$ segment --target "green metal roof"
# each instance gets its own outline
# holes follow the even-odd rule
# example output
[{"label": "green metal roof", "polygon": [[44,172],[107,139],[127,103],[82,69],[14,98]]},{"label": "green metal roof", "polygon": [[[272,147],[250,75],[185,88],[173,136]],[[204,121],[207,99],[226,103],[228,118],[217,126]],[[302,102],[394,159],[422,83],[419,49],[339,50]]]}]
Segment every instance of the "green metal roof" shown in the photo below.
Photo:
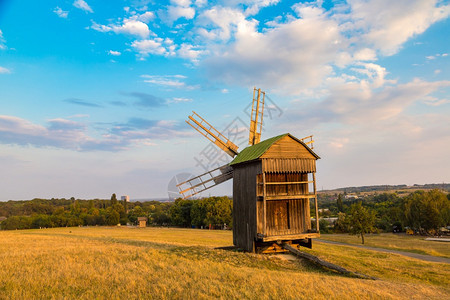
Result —
[{"label": "green metal roof", "polygon": [[257,159],[262,155],[276,142],[287,135],[290,135],[287,133],[282,135],[281,135],[270,138],[252,146],[250,146],[242,150],[234,159],[229,165],[233,165]]}]

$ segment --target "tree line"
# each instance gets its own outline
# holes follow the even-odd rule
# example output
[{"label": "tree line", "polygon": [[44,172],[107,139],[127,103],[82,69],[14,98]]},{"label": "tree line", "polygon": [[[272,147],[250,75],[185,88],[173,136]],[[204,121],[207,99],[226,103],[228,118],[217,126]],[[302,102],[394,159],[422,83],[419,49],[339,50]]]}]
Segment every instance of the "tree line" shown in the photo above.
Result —
[{"label": "tree line", "polygon": [[[35,199],[27,201],[14,201],[0,202],[0,217],[7,217],[0,224],[1,229],[21,229],[78,226],[92,226],[136,224],[138,217],[147,217],[149,224],[162,226],[201,227],[232,228],[232,200],[227,197],[212,197],[195,200],[188,200],[178,199],[174,202],[165,203],[156,201],[136,202],[130,202],[118,201],[114,193],[109,200],[95,199],[89,200],[73,199]],[[440,228],[450,225],[450,195],[438,190],[416,191],[406,196],[400,196],[396,193],[386,193],[369,196],[359,199],[345,199],[343,194],[334,194],[335,200],[330,200],[330,194],[326,201],[319,201],[320,230],[322,233],[333,232],[348,232],[363,235],[370,232],[379,231],[391,232],[396,231],[404,231],[407,227],[421,234],[438,232]],[[314,206],[311,206],[311,215],[314,216]]]},{"label": "tree line", "polygon": [[227,197],[212,197],[196,200],[186,200],[178,199],[174,202],[147,201],[143,202],[129,202],[117,200],[116,195],[112,193],[111,200],[100,199],[84,200],[72,198],[68,199],[36,199],[25,201],[14,201],[0,202],[0,217],[7,218],[0,222],[0,228],[6,230],[82,226],[107,226],[136,224],[138,217],[147,217],[149,224],[163,226],[204,227],[209,226],[222,229],[224,224],[231,228],[232,222],[232,200]]},{"label": "tree line", "polygon": [[[450,226],[450,195],[436,189],[427,191],[419,190],[402,197],[395,193],[385,193],[364,197],[363,200],[359,199],[345,199],[343,194],[336,194],[336,201],[329,201],[320,204],[321,209],[318,214],[322,217],[319,224],[320,229],[322,233],[333,232],[348,232],[362,235],[362,239],[365,232],[366,233],[375,231],[396,232],[404,231],[406,227],[420,234],[435,234],[443,227]],[[331,223],[327,220],[334,219],[338,219]]]}]

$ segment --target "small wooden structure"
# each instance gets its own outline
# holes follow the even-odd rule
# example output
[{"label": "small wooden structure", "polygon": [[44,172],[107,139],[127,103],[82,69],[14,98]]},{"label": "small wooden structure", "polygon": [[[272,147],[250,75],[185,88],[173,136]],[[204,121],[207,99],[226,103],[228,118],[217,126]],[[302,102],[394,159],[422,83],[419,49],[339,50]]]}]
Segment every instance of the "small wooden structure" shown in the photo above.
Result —
[{"label": "small wooden structure", "polygon": [[138,227],[140,228],[144,228],[146,227],[147,219],[148,221],[147,217],[138,217]]},{"label": "small wooden structure", "polygon": [[[319,237],[319,231],[316,186],[315,176],[317,155],[312,151],[313,140],[311,135],[300,140],[289,134],[280,135],[260,142],[264,113],[265,92],[254,88],[249,137],[249,146],[239,153],[235,144],[214,128],[211,124],[194,112],[186,122],[230,156],[234,158],[232,162],[180,183],[177,186],[184,198],[188,198],[233,178],[233,237],[234,245],[247,251],[258,252],[286,251],[280,246],[283,242],[311,247],[311,238]],[[313,233],[311,229],[310,207],[309,203],[311,198],[315,199],[316,223],[316,229]],[[308,188],[311,183],[312,189]]]},{"label": "small wooden structure", "polygon": [[[247,251],[253,251],[257,248],[263,249],[272,246],[273,242],[297,241],[319,237],[319,231],[311,231],[310,198],[314,199],[317,221],[317,197],[315,185],[316,160],[320,158],[302,141],[289,134],[284,134],[266,140],[242,150],[230,164],[233,169],[233,241],[235,245]],[[309,185],[312,185],[312,193],[309,192]]]}]

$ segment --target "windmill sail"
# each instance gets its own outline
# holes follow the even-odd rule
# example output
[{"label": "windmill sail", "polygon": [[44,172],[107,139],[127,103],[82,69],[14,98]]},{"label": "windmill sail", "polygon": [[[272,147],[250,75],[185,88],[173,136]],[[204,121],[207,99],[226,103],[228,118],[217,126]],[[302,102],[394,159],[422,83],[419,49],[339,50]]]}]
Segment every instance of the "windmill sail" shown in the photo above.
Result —
[{"label": "windmill sail", "polygon": [[233,176],[233,170],[229,165],[225,165],[200,175],[192,178],[184,182],[177,184],[180,194],[182,194],[184,199],[189,198],[206,190],[215,186],[232,178]]},{"label": "windmill sail", "polygon": [[238,147],[232,142],[217,130],[210,124],[199,115],[193,111],[193,113],[186,122],[200,133],[207,138],[212,142],[223,150],[232,157],[236,156],[238,153],[237,151]]},{"label": "windmill sail", "polygon": [[[263,121],[263,117],[265,97],[265,92],[263,92],[259,89],[254,88],[253,97],[251,117],[250,127],[249,140],[249,144],[252,145],[258,144],[260,141]],[[257,95],[255,95],[256,93],[257,91]],[[262,93],[262,98],[261,96]]]}]

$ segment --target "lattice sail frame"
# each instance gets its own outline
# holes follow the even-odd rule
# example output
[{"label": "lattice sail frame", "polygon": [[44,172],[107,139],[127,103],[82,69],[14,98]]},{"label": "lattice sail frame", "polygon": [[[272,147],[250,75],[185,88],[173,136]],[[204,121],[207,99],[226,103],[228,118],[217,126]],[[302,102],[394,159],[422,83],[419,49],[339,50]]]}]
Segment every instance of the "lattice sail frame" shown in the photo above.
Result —
[{"label": "lattice sail frame", "polygon": [[[249,139],[249,144],[254,145],[259,143],[261,138],[261,133],[262,129],[264,112],[265,98],[265,93],[255,87],[253,92],[253,96],[251,116],[250,124]],[[262,93],[262,98],[260,97]]]}]

